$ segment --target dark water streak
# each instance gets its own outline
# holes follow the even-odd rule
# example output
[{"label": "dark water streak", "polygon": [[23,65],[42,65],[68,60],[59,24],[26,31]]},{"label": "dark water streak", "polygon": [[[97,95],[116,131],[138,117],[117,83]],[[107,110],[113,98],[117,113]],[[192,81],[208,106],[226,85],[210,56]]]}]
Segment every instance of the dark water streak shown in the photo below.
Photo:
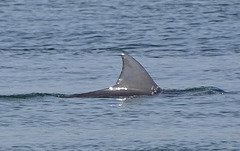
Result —
[{"label": "dark water streak", "polygon": [[[225,94],[227,93],[218,88],[214,87],[198,87],[194,88],[190,88],[183,90],[169,89],[165,89],[157,95],[161,95],[169,97],[173,97],[188,96],[203,96],[210,95]],[[72,95],[70,94],[66,94],[48,93],[30,93],[28,94],[22,94],[4,95],[0,95],[0,99],[33,99],[39,97],[55,97],[66,98],[70,98],[68,97]],[[133,98],[134,96],[133,97],[129,97],[129,98]]]}]

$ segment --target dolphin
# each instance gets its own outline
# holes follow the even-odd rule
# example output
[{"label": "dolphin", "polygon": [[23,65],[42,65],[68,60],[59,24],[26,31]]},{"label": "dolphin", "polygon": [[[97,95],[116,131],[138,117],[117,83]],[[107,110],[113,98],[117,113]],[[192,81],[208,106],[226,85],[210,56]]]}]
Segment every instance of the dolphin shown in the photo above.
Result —
[{"label": "dolphin", "polygon": [[144,68],[139,62],[129,55],[125,54],[127,53],[123,53],[121,54],[122,60],[122,70],[120,75],[115,85],[111,86],[111,87],[95,91],[93,91],[85,93],[77,94],[73,94],[67,97],[127,97],[145,95],[153,95],[161,92],[162,90],[153,80],[146,70]]}]

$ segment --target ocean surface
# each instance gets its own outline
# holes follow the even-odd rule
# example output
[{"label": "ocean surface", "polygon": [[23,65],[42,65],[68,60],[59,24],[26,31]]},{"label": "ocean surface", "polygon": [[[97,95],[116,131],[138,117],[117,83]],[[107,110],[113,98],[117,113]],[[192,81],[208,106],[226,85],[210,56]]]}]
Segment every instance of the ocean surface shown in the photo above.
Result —
[{"label": "ocean surface", "polygon": [[[137,0],[77,0],[43,0],[39,1],[25,0],[2,0],[0,4],[0,150],[85,150],[154,151],[240,151],[240,0],[151,0],[147,1]],[[120,55],[124,52],[132,56],[143,65],[158,85],[165,90],[165,93],[152,96],[142,96],[130,98],[62,98],[57,96],[91,91],[109,87],[115,84],[121,71],[122,62]]]}]

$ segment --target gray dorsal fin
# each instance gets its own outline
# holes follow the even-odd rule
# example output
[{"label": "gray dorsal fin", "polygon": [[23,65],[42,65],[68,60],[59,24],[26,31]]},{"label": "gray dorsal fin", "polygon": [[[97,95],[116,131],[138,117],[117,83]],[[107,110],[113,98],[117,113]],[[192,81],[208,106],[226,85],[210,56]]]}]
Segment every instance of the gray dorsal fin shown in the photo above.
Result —
[{"label": "gray dorsal fin", "polygon": [[116,83],[117,84],[112,87],[109,88],[117,89],[134,90],[143,92],[147,94],[154,94],[160,91],[160,89],[156,83],[153,80],[148,73],[140,63],[130,56],[126,54],[123,53],[121,56],[122,56],[122,63],[123,61],[122,69],[121,73]]}]

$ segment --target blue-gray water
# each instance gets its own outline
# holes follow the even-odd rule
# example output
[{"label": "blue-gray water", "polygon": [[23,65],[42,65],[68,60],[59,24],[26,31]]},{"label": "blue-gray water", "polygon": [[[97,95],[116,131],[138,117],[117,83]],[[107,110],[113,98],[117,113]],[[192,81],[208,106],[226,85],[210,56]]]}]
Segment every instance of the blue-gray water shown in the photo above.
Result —
[{"label": "blue-gray water", "polygon": [[[54,1],[23,1],[0,1],[0,150],[135,150],[178,150],[240,150],[240,27],[240,0],[185,0],[145,1],[131,0],[99,1],[95,0],[71,1],[64,0]],[[121,60],[120,55],[123,51],[134,57],[144,66],[158,85],[165,90],[173,89],[179,93],[140,97],[124,100],[113,98],[63,98],[55,97],[55,94],[65,94],[80,93],[108,87],[115,83],[121,70]]]}]

